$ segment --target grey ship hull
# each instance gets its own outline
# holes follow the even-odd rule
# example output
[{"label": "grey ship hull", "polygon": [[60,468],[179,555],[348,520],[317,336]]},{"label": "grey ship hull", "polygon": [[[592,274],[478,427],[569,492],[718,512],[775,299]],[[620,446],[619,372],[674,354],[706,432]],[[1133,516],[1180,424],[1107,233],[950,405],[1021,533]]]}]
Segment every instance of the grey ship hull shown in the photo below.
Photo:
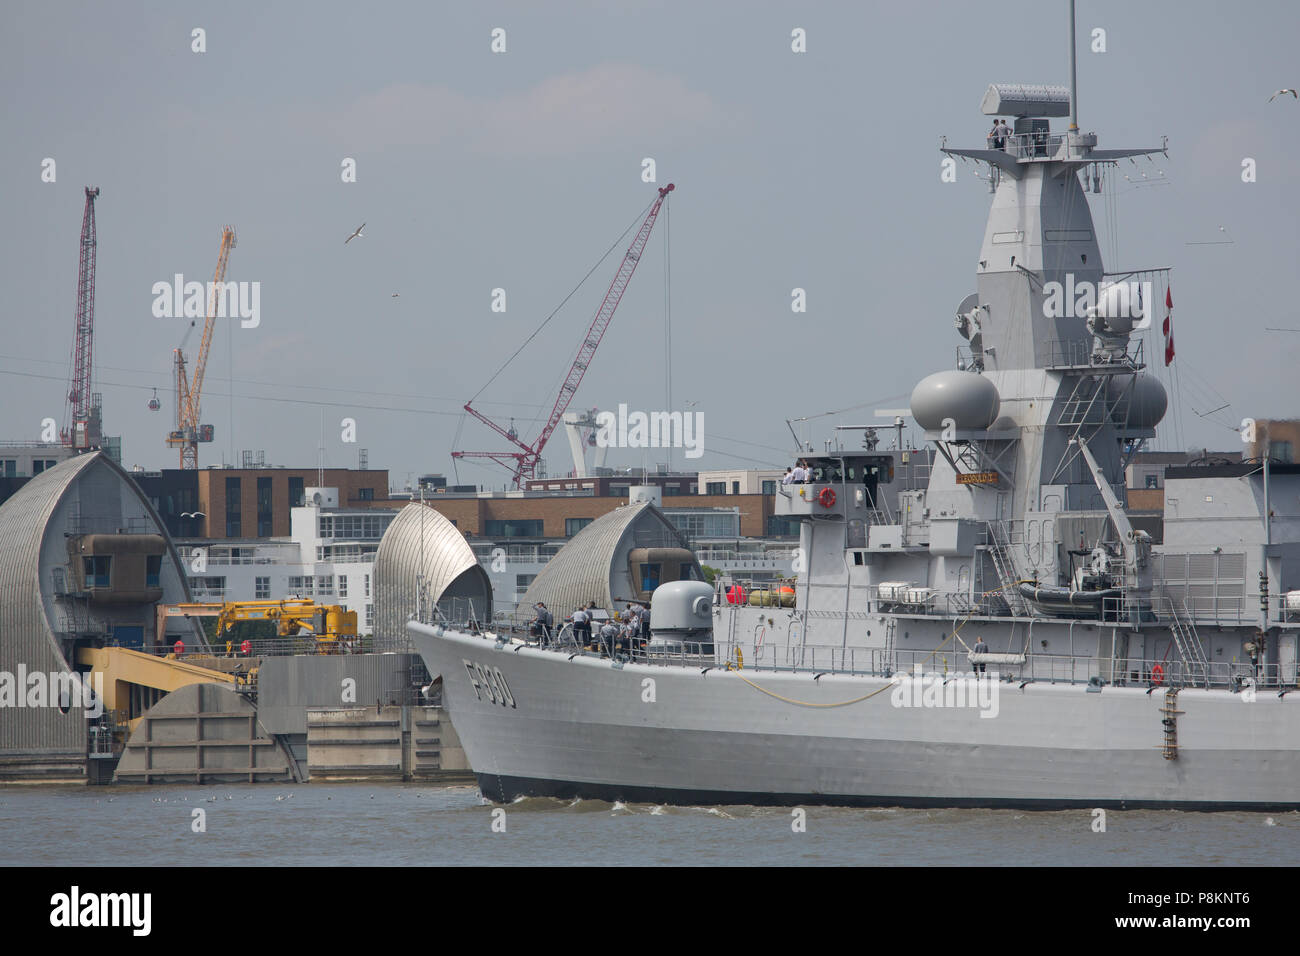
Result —
[{"label": "grey ship hull", "polygon": [[[636,800],[675,804],[814,804],[927,807],[1090,808],[1171,808],[1189,810],[1283,810],[1300,808],[1300,700],[1263,692],[1250,704],[1230,691],[1185,689],[1177,697],[1178,759],[1164,757],[1164,691],[1108,686],[1096,693],[1079,684],[999,683],[996,716],[981,716],[980,708],[895,706],[894,694],[911,695],[910,677],[895,688],[884,678],[711,669],[629,663],[617,669],[607,660],[562,654],[413,623],[407,627],[431,674],[441,674],[449,713],[485,796],[504,803],[522,795]],[[882,689],[875,697],[840,707],[808,707],[852,700]],[[654,702],[645,702],[647,678],[654,681]]]}]

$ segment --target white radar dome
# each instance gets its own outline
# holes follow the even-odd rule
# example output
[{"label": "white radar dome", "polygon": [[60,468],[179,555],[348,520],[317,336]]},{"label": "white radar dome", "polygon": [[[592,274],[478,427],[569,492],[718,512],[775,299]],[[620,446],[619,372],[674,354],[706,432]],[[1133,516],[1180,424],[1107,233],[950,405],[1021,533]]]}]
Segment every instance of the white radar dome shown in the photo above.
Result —
[{"label": "white radar dome", "polygon": [[1106,331],[1112,334],[1119,335],[1130,333],[1144,315],[1144,311],[1148,304],[1142,301],[1139,287],[1136,283],[1120,282],[1103,286],[1099,292],[1093,314],[1102,320]]},{"label": "white radar dome", "polygon": [[1144,429],[1154,428],[1163,418],[1167,410],[1168,402],[1166,390],[1155,377],[1146,374],[1113,377],[1107,385],[1107,398],[1114,406],[1112,418],[1117,424],[1126,425],[1131,428]]},{"label": "white radar dome", "polygon": [[951,370],[932,374],[921,380],[913,390],[910,403],[912,415],[921,427],[929,431],[942,430],[945,419],[952,419],[957,429],[985,429],[998,418],[1000,407],[1000,399],[997,389],[989,379],[972,372]]}]

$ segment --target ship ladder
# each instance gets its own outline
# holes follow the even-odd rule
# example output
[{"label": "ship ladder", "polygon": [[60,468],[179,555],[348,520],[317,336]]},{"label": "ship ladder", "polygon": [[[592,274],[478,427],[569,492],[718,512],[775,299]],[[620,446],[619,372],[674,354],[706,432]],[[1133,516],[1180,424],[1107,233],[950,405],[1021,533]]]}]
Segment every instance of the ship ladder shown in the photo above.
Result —
[{"label": "ship ladder", "polygon": [[1189,672],[1190,681],[1194,686],[1199,676],[1209,687],[1209,667],[1202,643],[1196,631],[1190,612],[1184,603],[1181,616],[1176,600],[1169,598],[1171,612],[1170,629],[1174,641]]},{"label": "ship ladder", "polygon": [[1010,556],[1010,535],[1003,522],[997,521],[989,521],[989,552],[999,579],[1001,594],[1014,615],[1020,617],[1030,617],[1031,613],[1027,604],[1019,592]]},{"label": "ship ladder", "polygon": [[883,655],[883,664],[893,672],[899,670],[898,663],[895,658],[896,653],[895,645],[897,622],[896,618],[890,616],[885,619]]},{"label": "ship ladder", "polygon": [[1177,727],[1176,717],[1184,712],[1177,709],[1177,696],[1179,691],[1176,687],[1166,690],[1164,704],[1160,711],[1163,715],[1162,722],[1164,736],[1163,740],[1162,755],[1166,760],[1176,760],[1178,756]]}]

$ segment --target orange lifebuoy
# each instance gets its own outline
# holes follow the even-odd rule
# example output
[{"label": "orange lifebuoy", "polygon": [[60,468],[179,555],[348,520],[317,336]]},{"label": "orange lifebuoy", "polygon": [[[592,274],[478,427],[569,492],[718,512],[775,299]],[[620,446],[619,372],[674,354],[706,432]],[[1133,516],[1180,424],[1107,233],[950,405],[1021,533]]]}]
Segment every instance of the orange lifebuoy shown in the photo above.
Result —
[{"label": "orange lifebuoy", "polygon": [[818,495],[818,501],[823,507],[828,508],[832,507],[835,503],[836,497],[834,490],[829,487],[824,487]]},{"label": "orange lifebuoy", "polygon": [[1154,685],[1162,685],[1164,677],[1164,668],[1159,664],[1154,664],[1151,670],[1151,680]]}]

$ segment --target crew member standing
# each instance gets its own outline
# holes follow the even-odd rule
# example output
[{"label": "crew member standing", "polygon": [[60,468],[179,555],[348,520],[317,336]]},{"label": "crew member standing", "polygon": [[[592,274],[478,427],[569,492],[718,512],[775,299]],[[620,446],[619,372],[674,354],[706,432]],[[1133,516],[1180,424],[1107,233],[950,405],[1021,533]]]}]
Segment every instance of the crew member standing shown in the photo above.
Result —
[{"label": "crew member standing", "polygon": [[[973,650],[973,655],[979,655],[986,654],[990,651],[982,636],[977,637]],[[983,661],[973,663],[973,669],[974,673],[981,675],[985,673],[986,665]]]}]

